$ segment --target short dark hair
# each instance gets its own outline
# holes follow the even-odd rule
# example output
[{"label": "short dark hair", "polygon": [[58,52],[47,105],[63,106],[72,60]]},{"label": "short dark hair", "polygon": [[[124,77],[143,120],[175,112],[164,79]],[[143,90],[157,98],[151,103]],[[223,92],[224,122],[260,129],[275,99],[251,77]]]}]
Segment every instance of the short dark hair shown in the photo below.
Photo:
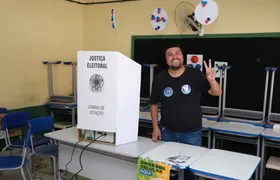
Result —
[{"label": "short dark hair", "polygon": [[164,50],[164,55],[166,55],[166,52],[168,49],[176,47],[180,49],[183,55],[184,55],[183,49],[180,44],[169,44]]}]

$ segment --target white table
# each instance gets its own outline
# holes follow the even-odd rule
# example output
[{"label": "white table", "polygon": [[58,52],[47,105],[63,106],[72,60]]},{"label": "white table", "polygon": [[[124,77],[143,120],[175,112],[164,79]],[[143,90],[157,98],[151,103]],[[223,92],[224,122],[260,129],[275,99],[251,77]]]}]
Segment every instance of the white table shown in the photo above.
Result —
[{"label": "white table", "polygon": [[[213,144],[212,148],[216,148],[216,139],[221,139],[234,141],[246,143],[251,144],[255,144],[257,147],[256,154],[259,158],[260,156],[260,149],[261,145],[260,140],[261,134],[265,128],[260,126],[256,126],[252,124],[245,123],[229,122],[218,122],[218,123],[210,127],[213,132]],[[256,179],[258,179],[258,175],[259,171],[257,169],[256,174]]]},{"label": "white table", "polygon": [[202,130],[206,130],[208,133],[208,148],[211,148],[211,129],[210,129],[213,125],[217,123],[217,121],[213,120],[209,120],[205,118],[202,118]]},{"label": "white table", "polygon": [[266,138],[267,139],[278,141],[280,141],[280,130],[276,130],[272,128],[265,128],[263,132],[262,131],[261,136]]},{"label": "white table", "polygon": [[262,160],[261,164],[260,179],[262,180],[265,175],[265,170],[264,166],[266,161],[266,147],[280,148],[280,131],[278,130],[273,129],[273,125],[272,128],[267,128],[261,133],[262,139],[262,145],[261,156]]},{"label": "white table", "polygon": [[[182,169],[186,169],[190,166],[189,165],[196,161],[196,160],[209,150],[208,148],[207,148],[196,146],[181,143],[171,142],[166,142],[149,151],[141,155],[141,157],[155,161],[170,164],[166,162],[167,158],[176,156],[181,155],[185,156],[190,157],[185,163],[178,164],[174,164],[170,163],[171,164],[173,169],[181,170]],[[183,174],[182,171],[179,175],[179,179],[183,179],[184,172]]]},{"label": "white table", "polygon": [[222,150],[215,149],[211,149],[192,164],[189,167],[192,172],[197,175],[203,177],[214,179],[233,179],[246,180],[250,179],[257,168],[261,159],[260,157],[244,154],[233,152]]},{"label": "white table", "polygon": [[213,131],[222,133],[236,135],[250,137],[256,137],[260,136],[260,135],[264,129],[264,127],[258,126],[256,126],[252,124],[245,123],[229,122],[219,122],[214,125],[210,127]]},{"label": "white table", "polygon": [[[126,144],[117,146],[109,145],[98,143],[93,143],[83,152],[82,159],[83,170],[78,174],[91,179],[98,180],[112,180],[112,176],[114,180],[128,180],[135,179],[137,174],[137,160],[140,155],[156,147],[163,142],[155,143],[149,138],[139,137],[138,141],[136,142]],[[70,161],[72,152],[75,144],[78,140],[78,132],[76,126],[71,128],[57,131],[45,134],[45,136],[59,141],[59,169],[65,170],[65,165]],[[73,155],[72,162],[67,166],[68,171],[74,173],[74,174],[80,170],[79,156],[82,150],[89,142],[80,142],[76,147],[75,152]],[[104,171],[106,173],[100,173]],[[113,174],[114,176],[110,175]]]}]

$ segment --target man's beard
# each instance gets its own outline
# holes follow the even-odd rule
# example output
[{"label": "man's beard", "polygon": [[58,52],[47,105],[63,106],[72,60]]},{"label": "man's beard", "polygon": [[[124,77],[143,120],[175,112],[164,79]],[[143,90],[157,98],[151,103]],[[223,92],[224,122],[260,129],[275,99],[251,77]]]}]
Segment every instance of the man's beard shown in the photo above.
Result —
[{"label": "man's beard", "polygon": [[180,62],[180,64],[176,66],[172,65],[169,66],[169,68],[173,70],[177,70],[181,68],[183,64]]}]

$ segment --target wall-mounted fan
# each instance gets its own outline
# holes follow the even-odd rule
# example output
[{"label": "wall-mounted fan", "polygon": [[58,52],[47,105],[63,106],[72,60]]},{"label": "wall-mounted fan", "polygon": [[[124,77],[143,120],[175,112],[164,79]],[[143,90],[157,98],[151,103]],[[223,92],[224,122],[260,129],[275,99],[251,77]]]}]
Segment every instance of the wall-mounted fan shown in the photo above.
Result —
[{"label": "wall-mounted fan", "polygon": [[203,34],[203,28],[201,24],[196,20],[195,15],[195,7],[190,3],[185,1],[181,1],[176,7],[175,10],[174,19],[175,17],[175,22],[179,31],[182,33],[180,34],[186,34],[190,31],[198,32],[201,37]]}]

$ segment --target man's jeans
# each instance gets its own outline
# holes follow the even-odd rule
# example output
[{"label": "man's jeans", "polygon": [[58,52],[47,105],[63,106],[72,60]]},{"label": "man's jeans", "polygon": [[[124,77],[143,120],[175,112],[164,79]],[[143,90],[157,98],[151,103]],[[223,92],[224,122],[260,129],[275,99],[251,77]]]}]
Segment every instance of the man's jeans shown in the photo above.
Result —
[{"label": "man's jeans", "polygon": [[[161,140],[166,141],[176,142],[181,143],[193,145],[197,146],[201,146],[202,142],[202,132],[201,130],[193,132],[179,133],[173,132],[168,129],[164,127],[162,128],[161,129]],[[184,173],[184,180],[195,180],[195,177],[190,170],[185,170]]]}]

